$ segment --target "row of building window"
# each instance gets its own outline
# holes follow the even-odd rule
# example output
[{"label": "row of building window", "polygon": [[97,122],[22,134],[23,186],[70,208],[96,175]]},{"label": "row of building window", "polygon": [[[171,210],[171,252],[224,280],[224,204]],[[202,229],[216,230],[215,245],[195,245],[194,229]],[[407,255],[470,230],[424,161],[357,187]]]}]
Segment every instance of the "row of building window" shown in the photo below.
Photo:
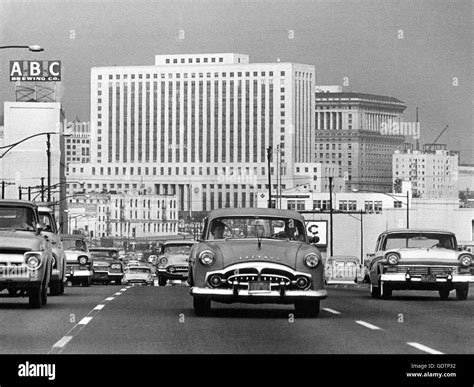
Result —
[{"label": "row of building window", "polygon": [[[176,73],[168,73],[168,78],[181,78],[181,74],[185,78],[194,78],[198,77],[200,78],[204,78],[204,73],[206,78],[211,78],[211,72],[203,73],[186,73],[178,72]],[[251,75],[251,72],[220,72],[213,72],[214,77],[221,77],[226,78],[228,73],[231,78],[237,74],[237,77],[250,77]],[[160,78],[162,79],[166,78],[166,74],[161,73],[159,78],[158,73],[152,74],[145,74],[145,79],[156,79]],[[130,75],[130,79],[136,79],[136,75],[134,74],[115,74],[115,79],[128,79],[128,76]],[[274,77],[274,72],[269,70],[268,75],[266,71],[261,71],[260,76],[266,77],[267,76]],[[259,76],[258,72],[254,71],[252,74],[255,77]],[[109,80],[113,80],[114,77],[111,73],[108,77]],[[143,79],[143,74],[137,74],[139,79]],[[281,71],[280,76],[285,76],[285,71]],[[102,80],[102,75],[98,75],[98,80]],[[101,81],[98,85],[99,88],[103,86]]]}]

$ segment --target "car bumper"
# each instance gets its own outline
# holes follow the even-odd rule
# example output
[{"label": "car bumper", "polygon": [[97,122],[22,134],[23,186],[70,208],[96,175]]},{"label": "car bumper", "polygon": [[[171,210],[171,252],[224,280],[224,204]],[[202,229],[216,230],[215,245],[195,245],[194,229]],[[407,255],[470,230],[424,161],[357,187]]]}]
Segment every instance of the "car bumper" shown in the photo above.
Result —
[{"label": "car bumper", "polygon": [[122,284],[125,285],[154,285],[154,281],[150,281],[136,280],[131,280],[125,281],[123,279]]},{"label": "car bumper", "polygon": [[327,298],[327,292],[325,289],[317,290],[305,290],[301,291],[297,290],[286,290],[283,296],[278,290],[274,290],[266,292],[250,292],[247,290],[239,289],[237,293],[232,289],[217,289],[193,287],[190,290],[190,294],[194,297],[207,297],[214,301],[231,303],[231,302],[254,303],[266,303],[289,304],[299,301],[321,300]]},{"label": "car bumper", "polygon": [[66,276],[68,279],[80,278],[91,277],[93,276],[93,271],[89,270],[75,270],[67,273]]},{"label": "car bumper", "polygon": [[122,278],[124,274],[122,273],[104,272],[98,271],[94,271],[93,275],[92,280],[103,281],[114,281]]},{"label": "car bumper", "polygon": [[454,275],[450,278],[444,277],[437,277],[435,281],[424,281],[421,276],[417,276],[409,277],[404,274],[382,274],[380,278],[382,282],[398,283],[402,284],[417,283],[427,283],[436,284],[434,283],[446,284],[465,283],[474,282],[474,275]]}]

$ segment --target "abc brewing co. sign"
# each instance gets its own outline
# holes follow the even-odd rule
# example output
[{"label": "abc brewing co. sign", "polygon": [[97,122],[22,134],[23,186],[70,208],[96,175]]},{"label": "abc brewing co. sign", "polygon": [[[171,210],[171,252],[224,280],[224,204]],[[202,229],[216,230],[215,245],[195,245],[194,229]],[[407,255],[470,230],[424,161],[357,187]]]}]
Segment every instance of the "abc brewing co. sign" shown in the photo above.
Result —
[{"label": "abc brewing co. sign", "polygon": [[16,60],[14,61],[10,61],[10,81],[35,81],[44,82],[61,81],[61,61],[57,60],[44,60],[40,61],[26,60]]}]

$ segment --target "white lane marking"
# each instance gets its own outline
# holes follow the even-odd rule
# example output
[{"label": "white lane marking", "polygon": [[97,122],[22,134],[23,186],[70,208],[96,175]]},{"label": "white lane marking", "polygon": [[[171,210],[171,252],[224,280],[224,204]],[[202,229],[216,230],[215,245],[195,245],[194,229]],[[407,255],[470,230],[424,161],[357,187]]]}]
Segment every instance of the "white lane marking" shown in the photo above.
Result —
[{"label": "white lane marking", "polygon": [[123,293],[118,292],[113,295],[121,295]]},{"label": "white lane marking", "polygon": [[132,286],[127,286],[126,289],[130,289],[131,287]]},{"label": "white lane marking", "polygon": [[442,352],[438,351],[423,345],[415,342],[407,342],[407,344],[416,348],[422,351],[432,354],[443,354]]},{"label": "white lane marking", "polygon": [[356,323],[366,327],[373,330],[381,330],[381,328],[366,322],[358,320],[359,321],[355,321]]},{"label": "white lane marking", "polygon": [[121,291],[124,292],[128,289],[126,288],[122,288]]},{"label": "white lane marking", "polygon": [[81,320],[80,320],[78,324],[81,325],[85,325],[89,323],[92,319],[92,317],[85,317]]},{"label": "white lane marking", "polygon": [[99,310],[104,309],[102,308],[106,305],[102,304],[100,304],[96,306],[93,310]]},{"label": "white lane marking", "polygon": [[328,308],[322,308],[323,310],[328,312],[334,314],[338,315],[342,313],[335,310]]},{"label": "white lane marking", "polygon": [[64,336],[57,342],[53,345],[53,348],[61,348],[65,346],[72,338],[74,336]]},{"label": "white lane marking", "polygon": [[115,298],[113,297],[109,297],[105,299],[107,301],[111,301]]}]

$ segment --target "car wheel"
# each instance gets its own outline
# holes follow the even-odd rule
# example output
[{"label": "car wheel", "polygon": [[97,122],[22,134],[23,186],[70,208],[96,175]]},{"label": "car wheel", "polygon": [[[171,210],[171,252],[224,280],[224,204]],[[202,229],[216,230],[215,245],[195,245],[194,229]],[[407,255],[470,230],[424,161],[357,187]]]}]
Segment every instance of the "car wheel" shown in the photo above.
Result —
[{"label": "car wheel", "polygon": [[[64,283],[61,281],[55,281],[50,283],[50,295],[53,296],[60,295],[61,293],[61,285]],[[64,289],[63,290],[64,292]]]},{"label": "car wheel", "polygon": [[41,292],[41,303],[43,306],[47,304],[48,287],[46,285],[42,287]]},{"label": "car wheel", "polygon": [[319,315],[320,309],[320,301],[318,300],[313,300],[311,301],[299,301],[294,304],[296,314],[299,316],[304,317],[316,317]]},{"label": "car wheel", "polygon": [[441,289],[439,289],[439,295],[442,300],[447,300],[449,298],[450,290],[451,289],[443,288]]},{"label": "car wheel", "polygon": [[65,284],[61,279],[60,284],[59,291],[59,295],[63,295],[65,290]]},{"label": "car wheel", "polygon": [[42,301],[42,287],[40,286],[41,287],[31,289],[28,291],[29,301],[29,306],[32,308],[37,309],[41,307]]},{"label": "car wheel", "polygon": [[379,288],[381,290],[379,290],[381,298],[386,300],[390,298],[392,295],[392,289],[389,284],[388,284],[381,282]]},{"label": "car wheel", "polygon": [[210,314],[211,310],[211,301],[209,298],[205,297],[194,297],[193,300],[193,307],[196,315],[199,316],[205,316]]},{"label": "car wheel", "polygon": [[117,279],[116,281],[115,279],[115,284],[117,285],[121,285],[121,279]]},{"label": "car wheel", "polygon": [[166,286],[167,282],[167,279],[163,277],[159,276],[158,279],[159,286]]},{"label": "car wheel", "polygon": [[469,286],[468,284],[462,284],[457,287],[456,290],[456,296],[457,300],[463,301],[461,300],[466,300],[468,296]]},{"label": "car wheel", "polygon": [[371,296],[374,298],[380,298],[381,290],[380,291],[380,286],[377,287],[373,286],[372,281],[370,284],[370,288]]},{"label": "car wheel", "polygon": [[91,283],[91,277],[88,277],[88,278],[82,281],[82,286],[86,287],[90,287]]}]

